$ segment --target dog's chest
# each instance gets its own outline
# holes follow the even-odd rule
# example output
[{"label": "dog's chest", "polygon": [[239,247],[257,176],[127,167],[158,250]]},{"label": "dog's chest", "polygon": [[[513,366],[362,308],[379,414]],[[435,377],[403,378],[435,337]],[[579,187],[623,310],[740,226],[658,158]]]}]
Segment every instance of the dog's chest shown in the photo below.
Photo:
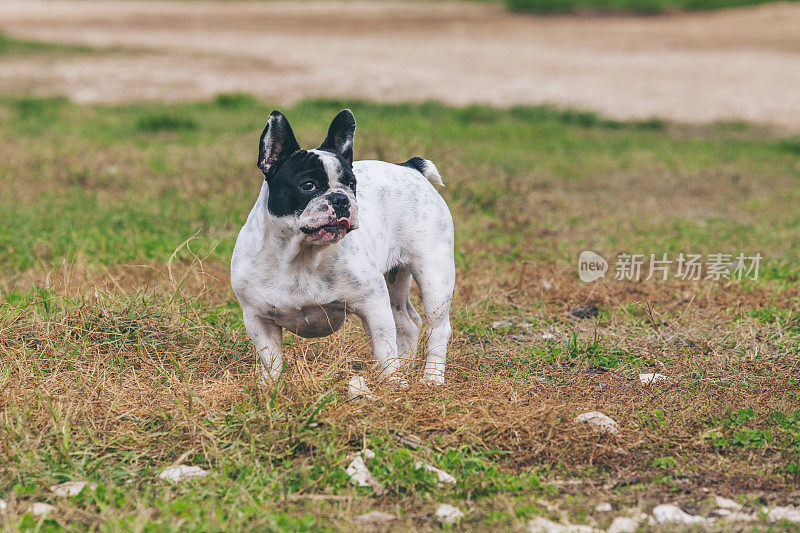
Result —
[{"label": "dog's chest", "polygon": [[332,269],[311,273],[300,269],[282,273],[264,266],[260,268],[247,269],[243,277],[247,278],[246,299],[254,303],[258,310],[259,314],[300,336],[310,338],[328,335],[338,330],[344,322],[347,310],[344,302],[347,298],[341,294],[345,289],[346,281]]}]

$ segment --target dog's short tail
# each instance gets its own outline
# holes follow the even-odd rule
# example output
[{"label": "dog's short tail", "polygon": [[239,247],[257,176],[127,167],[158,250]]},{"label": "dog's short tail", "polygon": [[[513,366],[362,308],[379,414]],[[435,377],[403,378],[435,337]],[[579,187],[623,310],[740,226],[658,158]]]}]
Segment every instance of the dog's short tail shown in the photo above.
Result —
[{"label": "dog's short tail", "polygon": [[445,186],[439,173],[438,170],[432,161],[420,158],[421,157],[413,157],[400,165],[414,169],[418,171],[427,179],[432,183],[443,187]]}]

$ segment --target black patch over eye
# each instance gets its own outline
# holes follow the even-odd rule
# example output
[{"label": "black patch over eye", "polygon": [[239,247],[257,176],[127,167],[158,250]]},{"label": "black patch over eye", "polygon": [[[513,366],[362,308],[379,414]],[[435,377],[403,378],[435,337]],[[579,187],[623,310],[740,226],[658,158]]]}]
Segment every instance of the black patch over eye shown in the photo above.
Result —
[{"label": "black patch over eye", "polygon": [[313,191],[317,188],[316,187],[315,183],[312,181],[306,181],[300,185],[300,188],[304,191]]}]

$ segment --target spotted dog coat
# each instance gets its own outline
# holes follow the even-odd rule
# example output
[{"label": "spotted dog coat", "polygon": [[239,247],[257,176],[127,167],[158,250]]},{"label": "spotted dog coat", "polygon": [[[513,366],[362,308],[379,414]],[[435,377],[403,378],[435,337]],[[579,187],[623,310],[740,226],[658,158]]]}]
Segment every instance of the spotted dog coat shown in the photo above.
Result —
[{"label": "spotted dog coat", "polygon": [[423,380],[432,383],[444,382],[447,343],[451,332],[449,313],[455,280],[453,222],[448,207],[431,183],[444,185],[433,162],[415,157],[400,165],[379,161],[353,161],[354,117],[348,109],[335,116],[325,140],[318,149],[301,150],[285,117],[278,111],[271,113],[260,140],[258,165],[265,177],[257,200],[237,238],[231,265],[231,285],[242,307],[245,327],[260,357],[265,378],[275,380],[282,369],[282,328],[304,337],[326,336],[340,329],[348,313],[358,316],[364,325],[382,376],[401,379],[396,372],[408,366],[416,350],[422,323],[408,296],[413,278],[422,296],[428,335]]}]

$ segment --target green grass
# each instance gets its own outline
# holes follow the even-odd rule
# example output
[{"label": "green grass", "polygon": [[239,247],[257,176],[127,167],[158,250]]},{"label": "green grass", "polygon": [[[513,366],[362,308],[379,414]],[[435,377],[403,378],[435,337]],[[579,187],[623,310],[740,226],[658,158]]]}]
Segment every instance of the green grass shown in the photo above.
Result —
[{"label": "green grass", "polygon": [[[439,390],[415,385],[408,391],[379,388],[375,402],[350,401],[345,384],[355,372],[374,382],[363,332],[353,323],[331,338],[308,341],[286,334],[287,369],[279,388],[265,388],[253,377],[254,357],[229,286],[228,266],[234,240],[264,179],[254,165],[258,138],[272,105],[237,93],[198,103],[79,106],[61,98],[0,97],[0,250],[0,497],[10,502],[1,527],[13,530],[288,531],[353,530],[357,515],[376,509],[399,515],[394,530],[439,529],[432,515],[439,503],[451,503],[467,513],[459,529],[521,529],[537,515],[607,528],[613,516],[593,511],[598,501],[613,501],[615,513],[633,515],[676,497],[702,515],[712,512],[705,489],[741,496],[750,512],[791,499],[800,482],[797,362],[800,234],[797,140],[738,123],[690,126],[654,120],[622,123],[588,112],[542,107],[449,107],[434,103],[383,105],[358,101],[307,101],[283,109],[303,147],[318,146],[334,113],[349,106],[357,118],[356,158],[403,161],[416,154],[435,160],[447,186],[441,191],[456,218],[458,279],[447,386]],[[739,282],[579,282],[575,271],[578,254],[586,248],[602,253],[762,253],[760,280]],[[352,484],[345,474],[347,455],[367,447],[376,452],[369,469],[388,490],[382,497]],[[619,436],[600,435],[573,421],[576,413],[600,409],[620,422]],[[158,472],[176,461],[208,469],[209,477],[177,485],[155,479]],[[68,499],[56,497],[47,487],[68,480],[91,480],[100,486]],[[453,473],[459,483],[439,487],[435,475],[415,468],[420,459]],[[35,500],[58,505],[51,518],[37,518],[26,511]],[[577,319],[568,311],[586,303],[600,308],[596,318]],[[647,386],[638,381],[639,372],[662,372],[670,379]],[[397,437],[418,434],[423,446],[409,447]]]},{"label": "green grass", "polygon": [[505,0],[506,5],[511,11],[542,13],[562,13],[585,12],[655,14],[679,10],[710,10],[745,6],[770,2],[776,0]]},{"label": "green grass", "polygon": [[14,38],[0,33],[0,57],[7,55],[39,54],[44,53],[88,53],[93,51],[91,48],[83,46],[74,46],[55,44],[37,41]]},{"label": "green grass", "polygon": [[[747,133],[675,136],[665,132],[663,122],[621,123],[604,120],[592,114],[533,107],[496,111],[481,107],[458,109],[434,104],[377,106],[369,103],[316,101],[284,109],[306,146],[316,145],[330,114],[346,104],[352,106],[359,121],[358,156],[400,161],[417,154],[435,157],[446,179],[445,197],[462,215],[457,226],[461,266],[468,267],[488,259],[502,269],[504,263],[534,260],[572,261],[580,249],[637,253],[752,253],[769,249],[761,270],[764,278],[797,280],[798,220],[792,207],[800,194],[796,185],[797,160],[782,141]],[[259,175],[251,162],[256,140],[270,107],[236,95],[221,97],[211,103],[80,108],[60,99],[3,99],[0,106],[7,117],[0,142],[22,160],[0,162],[7,192],[0,200],[0,244],[7,251],[0,259],[0,270],[13,274],[37,266],[57,266],[64,257],[96,266],[166,260],[181,242],[199,232],[191,247],[198,253],[224,260],[257,192]],[[554,238],[570,234],[570,250],[553,249]],[[83,159],[79,154],[102,147],[104,158]],[[693,190],[687,202],[680,199],[685,190]],[[541,195],[552,195],[549,201],[539,202]],[[621,210],[619,199],[629,202]],[[470,250],[479,241],[482,249]]]}]

